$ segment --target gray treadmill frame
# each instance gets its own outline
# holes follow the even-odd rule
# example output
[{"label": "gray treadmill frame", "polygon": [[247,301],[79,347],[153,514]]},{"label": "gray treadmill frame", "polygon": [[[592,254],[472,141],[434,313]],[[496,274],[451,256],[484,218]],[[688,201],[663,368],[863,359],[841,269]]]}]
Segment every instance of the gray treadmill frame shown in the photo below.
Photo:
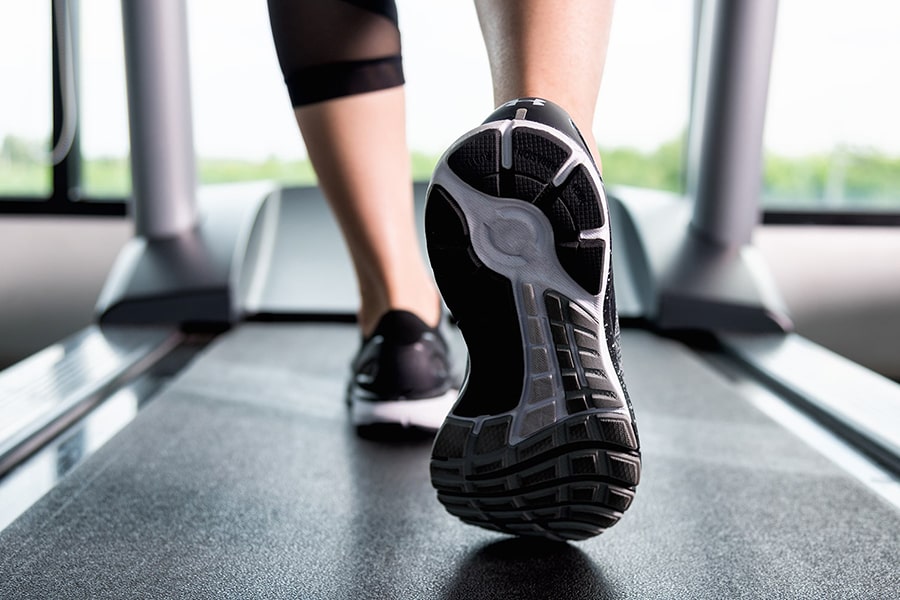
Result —
[{"label": "gray treadmill frame", "polygon": [[[618,247],[627,258],[627,269],[618,268],[618,286],[629,300],[622,305],[622,313],[645,318],[662,329],[788,331],[792,326],[785,307],[749,237],[759,220],[761,145],[777,0],[706,0],[698,2],[691,132],[687,167],[689,191],[695,202],[675,197],[648,205],[638,195],[620,191],[615,211]],[[108,323],[203,323],[233,324],[257,308],[246,306],[244,293],[257,269],[270,270],[272,256],[257,249],[271,245],[272,220],[260,216],[278,209],[262,210],[274,191],[264,189],[237,202],[197,204],[191,114],[185,1],[179,0],[152,2],[122,0],[133,160],[136,237],[122,253],[97,305],[98,320]]]},{"label": "gray treadmill frame", "polygon": [[231,324],[243,318],[241,291],[247,284],[243,267],[255,256],[261,233],[258,218],[275,189],[270,184],[242,185],[209,189],[198,201],[192,119],[186,5],[185,0],[122,0],[132,164],[133,193],[131,208],[135,221],[135,236],[121,252],[99,298],[96,311],[98,321],[105,324]]},{"label": "gray treadmill frame", "polygon": [[781,332],[792,330],[792,321],[763,261],[752,244],[751,234],[759,222],[763,131],[778,0],[701,0],[696,3],[692,103],[686,165],[687,197],[614,189],[615,200],[621,202],[618,245],[627,256],[629,280],[618,287],[627,287],[638,304],[627,307],[629,316],[642,316],[661,329],[684,329]]},{"label": "gray treadmill frame", "polygon": [[191,99],[186,6],[183,0],[162,0],[154,2],[123,0],[122,9],[131,148],[131,165],[134,215],[136,234],[152,240],[168,238],[194,229],[198,223],[196,200],[196,176]]},{"label": "gray treadmill frame", "polygon": [[183,337],[175,328],[117,327],[108,329],[93,325],[0,372],[0,414],[4,415],[0,429],[0,477],[6,473],[57,434],[89,412],[110,393],[159,361],[182,341]]}]

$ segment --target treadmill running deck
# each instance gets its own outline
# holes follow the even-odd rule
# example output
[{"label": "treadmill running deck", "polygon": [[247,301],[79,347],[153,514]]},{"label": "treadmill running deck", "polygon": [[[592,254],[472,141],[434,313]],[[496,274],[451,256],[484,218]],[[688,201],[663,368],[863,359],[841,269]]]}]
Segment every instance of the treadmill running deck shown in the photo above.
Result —
[{"label": "treadmill running deck", "polygon": [[616,527],[586,543],[558,544],[519,540],[467,526],[447,514],[436,500],[428,479],[429,440],[388,443],[358,439],[348,425],[342,391],[358,336],[352,324],[248,324],[223,335],[123,431],[0,535],[0,598],[188,597],[193,598],[727,598],[780,597],[803,598],[896,597],[900,589],[900,514],[742,398],[727,380],[683,345],[639,331],[624,331],[625,366],[643,446],[644,470],[634,505]]}]

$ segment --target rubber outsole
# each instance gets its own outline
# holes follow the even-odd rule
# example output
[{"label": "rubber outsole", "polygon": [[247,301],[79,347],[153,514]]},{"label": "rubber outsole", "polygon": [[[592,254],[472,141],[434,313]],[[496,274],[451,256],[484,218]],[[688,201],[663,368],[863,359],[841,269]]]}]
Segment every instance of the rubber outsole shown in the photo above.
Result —
[{"label": "rubber outsole", "polygon": [[469,350],[469,373],[460,397],[438,433],[432,452],[431,479],[446,510],[468,523],[512,534],[537,536],[558,540],[581,540],[596,535],[616,523],[632,502],[641,467],[638,437],[619,365],[604,330],[617,331],[617,323],[605,304],[610,280],[608,213],[601,180],[582,144],[549,126],[522,118],[528,111],[519,111],[516,118],[487,123],[459,140],[438,164],[428,195],[425,218],[428,252],[441,294],[457,320]]}]

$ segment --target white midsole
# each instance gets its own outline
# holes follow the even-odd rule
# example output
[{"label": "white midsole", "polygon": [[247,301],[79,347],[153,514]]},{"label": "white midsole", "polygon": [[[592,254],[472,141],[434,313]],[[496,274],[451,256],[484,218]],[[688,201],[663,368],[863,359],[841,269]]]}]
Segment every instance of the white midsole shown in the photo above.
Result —
[{"label": "white midsole", "polygon": [[351,419],[354,425],[397,424],[406,427],[416,427],[432,430],[438,430],[455,402],[458,394],[457,390],[452,389],[439,396],[432,398],[390,401],[369,401],[353,398],[350,405]]}]

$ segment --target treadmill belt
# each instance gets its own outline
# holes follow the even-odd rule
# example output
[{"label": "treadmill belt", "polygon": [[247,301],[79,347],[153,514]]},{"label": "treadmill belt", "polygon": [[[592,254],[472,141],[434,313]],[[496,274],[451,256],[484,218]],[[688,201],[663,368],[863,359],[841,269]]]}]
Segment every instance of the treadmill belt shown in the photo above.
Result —
[{"label": "treadmill belt", "polygon": [[564,544],[520,540],[461,524],[438,504],[428,478],[429,440],[390,444],[357,438],[347,421],[342,389],[359,336],[351,324],[246,324],[222,336],[124,430],[0,535],[0,598],[184,597],[189,598],[795,598],[896,597],[900,590],[900,514],[801,441],[739,397],[729,381],[681,344],[640,331],[623,331],[626,375],[637,413],[645,466],[634,505],[616,527],[587,542]]}]

